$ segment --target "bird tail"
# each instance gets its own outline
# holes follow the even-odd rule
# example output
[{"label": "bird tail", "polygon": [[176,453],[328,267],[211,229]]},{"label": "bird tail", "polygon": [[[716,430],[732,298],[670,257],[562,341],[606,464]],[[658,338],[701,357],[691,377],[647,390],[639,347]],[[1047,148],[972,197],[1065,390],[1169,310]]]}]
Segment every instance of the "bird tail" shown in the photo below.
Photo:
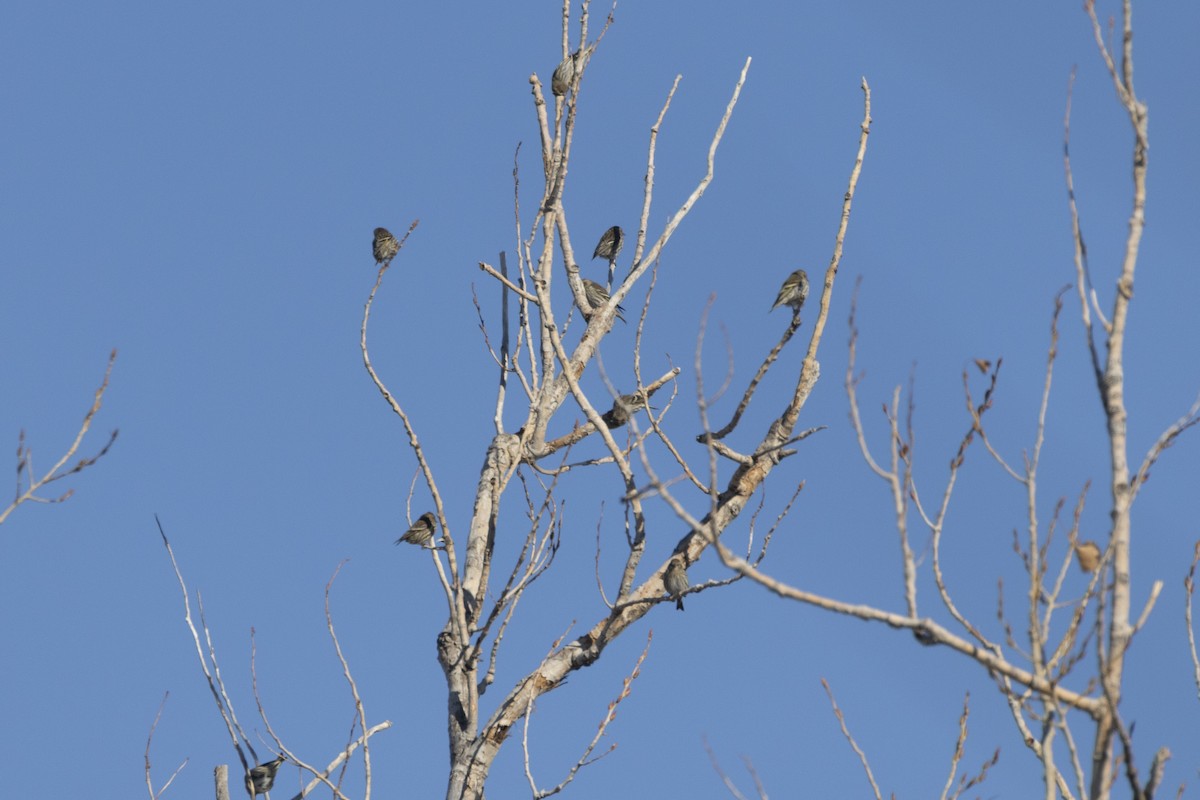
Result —
[{"label": "bird tail", "polygon": [[676,606],[677,610],[684,611],[684,605],[681,597],[676,599]]}]

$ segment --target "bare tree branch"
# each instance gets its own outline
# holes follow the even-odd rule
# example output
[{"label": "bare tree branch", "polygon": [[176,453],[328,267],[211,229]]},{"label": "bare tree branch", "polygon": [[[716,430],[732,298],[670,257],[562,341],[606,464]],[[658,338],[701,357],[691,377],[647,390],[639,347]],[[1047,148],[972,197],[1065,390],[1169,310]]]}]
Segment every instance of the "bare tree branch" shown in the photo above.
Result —
[{"label": "bare tree branch", "polygon": [[189,759],[185,758],[157,792],[152,785],[150,751],[153,737],[170,692],[165,692],[148,734],[144,756],[144,766],[147,789],[151,800],[159,800],[188,763]]},{"label": "bare tree branch", "polygon": [[847,726],[843,713],[837,704],[828,682],[823,677],[820,682],[825,690],[844,736],[860,760],[876,800],[882,800],[882,796],[874,777],[868,760],[864,752],[854,739]]},{"label": "bare tree branch", "polygon": [[94,418],[101,408],[104,393],[107,389],[117,352],[114,348],[110,354],[102,381],[94,396],[94,400],[72,442],[66,451],[42,477],[35,477],[32,450],[26,444],[24,431],[20,431],[17,451],[16,486],[14,499],[9,506],[0,511],[0,526],[14,510],[25,502],[52,503],[64,502],[72,496],[74,490],[70,489],[56,498],[45,498],[38,495],[38,491],[49,484],[80,472],[93,465],[106,455],[116,440],[120,430],[114,429],[106,442],[95,455],[83,458],[68,468],[66,463],[72,459],[89,431]]},{"label": "bare tree branch", "polygon": [[592,759],[591,754],[615,718],[620,703],[631,695],[633,681],[640,675],[640,668],[647,655],[653,635],[652,630],[647,636],[646,646],[638,658],[631,673],[624,679],[622,691],[618,695],[609,705],[606,713],[599,725],[596,733],[579,758],[562,781],[550,789],[538,789],[532,775],[529,758],[528,741],[528,731],[531,714],[528,706],[524,718],[523,745],[526,773],[534,798],[538,800],[558,794],[574,780],[580,769],[594,763],[617,748],[614,742],[605,752]]},{"label": "bare tree branch", "polygon": [[1200,561],[1200,540],[1195,543],[1192,562],[1184,582],[1186,596],[1185,611],[1185,621],[1187,632],[1189,651],[1193,666],[1193,675],[1197,690],[1197,695],[1200,699],[1200,656],[1197,651],[1195,630],[1193,620],[1193,599],[1195,587],[1195,577],[1197,566]]},{"label": "bare tree branch", "polygon": [[212,641],[201,611],[205,640],[208,644],[207,652],[201,643],[200,635],[192,618],[189,592],[162,524],[156,515],[156,523],[182,592],[185,612],[185,622],[193,637],[198,659],[212,696],[243,767],[243,774],[247,774],[251,766],[244,753],[241,742],[244,741],[253,754],[253,749],[236,719],[230,699],[221,680]]}]

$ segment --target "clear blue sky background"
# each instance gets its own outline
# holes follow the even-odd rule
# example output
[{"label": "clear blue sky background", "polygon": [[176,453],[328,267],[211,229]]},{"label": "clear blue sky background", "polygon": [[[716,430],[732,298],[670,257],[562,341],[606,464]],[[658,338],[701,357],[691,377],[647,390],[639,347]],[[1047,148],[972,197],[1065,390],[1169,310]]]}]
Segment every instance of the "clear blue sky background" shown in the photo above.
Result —
[{"label": "clear blue sky background", "polygon": [[[461,533],[490,431],[495,371],[477,329],[471,285],[495,325],[498,293],[475,265],[514,248],[511,171],[514,147],[521,149],[523,223],[532,220],[541,179],[529,73],[547,78],[560,57],[557,2],[495,4],[199,4],[49,2],[11,6],[0,29],[0,433],[12,449],[22,427],[43,469],[67,446],[113,347],[121,352],[91,446],[119,425],[120,441],[63,506],[24,506],[0,531],[0,739],[10,796],[141,796],[144,739],[164,690],[172,693],[153,745],[156,784],[184,757],[191,761],[168,798],[211,797],[211,767],[236,761],[202,679],[153,515],[160,514],[192,587],[200,589],[241,720],[258,730],[248,679],[249,628],[257,628],[259,684],[274,725],[309,762],[325,763],[344,742],[353,709],[323,628],[322,587],[343,558],[333,608],[372,721],[396,722],[374,745],[378,796],[441,797],[446,783],[445,696],[433,649],[444,608],[426,555],[396,548],[414,463],[399,426],[363,373],[356,337],[373,276],[371,228],[422,222],[383,286],[371,333],[375,363],[412,415]],[[875,120],[821,359],[823,377],[800,423],[829,426],[771,476],[764,514],[773,518],[799,480],[808,486],[771,552],[770,571],[807,589],[900,611],[903,593],[889,496],[856,453],[842,384],[850,287],[860,274],[862,402],[877,449],[886,444],[878,406],[916,365],[919,486],[932,501],[964,429],[960,373],[976,358],[1005,358],[991,434],[1014,464],[1031,444],[1055,291],[1075,279],[1060,150],[1068,73],[1079,64],[1073,123],[1076,179],[1094,272],[1107,310],[1127,226],[1131,137],[1079,4],[732,3],[625,3],[586,75],[567,199],[577,249],[614,223],[636,230],[648,132],[676,73],[684,76],[660,139],[653,235],[702,174],[704,152],[746,56],[755,59],[707,192],[666,250],[642,360],[647,374],[684,366],[670,428],[699,461],[692,355],[703,303],[716,292],[705,367],[713,385],[725,367],[724,326],[742,386],[787,321],[765,313],[784,275],[799,265],[819,274],[828,262],[861,117],[860,76],[872,84]],[[907,634],[817,612],[744,584],[690,598],[684,615],[663,604],[588,669],[539,702],[530,735],[539,782],[553,785],[582,749],[653,628],[651,654],[609,734],[618,751],[577,778],[572,797],[727,797],[702,748],[702,736],[749,792],[739,757],[751,757],[773,797],[865,797],[869,790],[818,683],[827,676],[886,794],[935,797],[944,781],[964,692],[973,697],[966,767],[1002,751],[982,796],[1027,797],[1040,791],[1040,772],[985,673],[953,652],[918,647]],[[1128,345],[1131,454],[1136,460],[1200,390],[1195,243],[1200,10],[1187,4],[1142,3],[1136,10],[1137,84],[1151,111],[1151,196]],[[1184,636],[1182,582],[1200,526],[1200,443],[1191,438],[1167,453],[1136,505],[1133,592],[1138,609],[1156,578],[1167,587],[1130,657],[1126,707],[1145,761],[1163,743],[1175,752],[1165,783],[1195,782],[1197,705]],[[602,613],[591,567],[600,513],[608,555],[620,546],[618,480],[599,471],[572,473],[563,547],[554,571],[528,594],[508,638],[488,708],[570,627],[578,633]],[[994,636],[997,579],[1020,629],[1020,572],[1010,533],[1025,522],[1021,488],[973,449],[953,502],[944,549],[950,585],[965,611]],[[1074,294],[1067,297],[1038,513],[1094,481],[1083,535],[1101,539],[1106,525],[1104,424],[1083,352]],[[803,348],[788,349],[731,445],[749,445],[781,405]],[[516,737],[496,762],[489,797],[526,796]],[[629,325],[605,340],[604,365],[628,386]],[[682,528],[661,511],[652,518],[650,560],[666,557]],[[925,560],[921,586],[922,611],[943,621]],[[693,580],[724,575],[709,553],[692,570]],[[555,425],[561,433],[581,415],[568,404]],[[515,493],[506,508],[514,538],[521,506]],[[297,784],[285,769],[277,798]],[[1084,585],[1073,568],[1069,597]]]}]

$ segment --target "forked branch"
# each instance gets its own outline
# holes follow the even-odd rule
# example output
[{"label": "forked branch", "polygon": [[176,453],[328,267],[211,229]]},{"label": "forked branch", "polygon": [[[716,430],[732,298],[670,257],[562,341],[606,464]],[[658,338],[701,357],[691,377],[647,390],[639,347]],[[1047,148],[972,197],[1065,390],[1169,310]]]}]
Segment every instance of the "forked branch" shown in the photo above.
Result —
[{"label": "forked branch", "polygon": [[106,455],[116,440],[120,430],[114,429],[101,449],[92,456],[83,458],[71,466],[66,466],[78,450],[102,404],[104,394],[107,389],[117,352],[114,348],[110,354],[102,381],[94,396],[94,400],[72,442],[66,451],[42,477],[36,477],[33,464],[33,452],[26,443],[24,430],[20,431],[17,451],[16,484],[15,496],[9,506],[0,511],[0,526],[15,509],[27,501],[50,504],[64,502],[72,496],[74,489],[68,490],[58,497],[48,498],[39,496],[37,492],[49,484],[85,470],[93,465]]}]

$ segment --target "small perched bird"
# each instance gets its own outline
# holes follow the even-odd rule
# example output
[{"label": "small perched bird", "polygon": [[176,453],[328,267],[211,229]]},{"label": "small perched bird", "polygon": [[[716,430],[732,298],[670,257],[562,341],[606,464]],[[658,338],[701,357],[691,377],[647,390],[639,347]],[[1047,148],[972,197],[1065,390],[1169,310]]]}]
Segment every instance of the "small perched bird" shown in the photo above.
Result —
[{"label": "small perched bird", "polygon": [[790,274],[783,283],[771,310],[783,305],[789,306],[793,309],[794,313],[798,312],[808,296],[809,288],[808,277],[804,269],[798,269]]},{"label": "small perched bird", "polygon": [[913,629],[914,638],[923,646],[932,646],[938,643],[935,635],[928,627],[920,626]]},{"label": "small perched bird", "polygon": [[[585,296],[589,305],[595,310],[608,303],[611,297],[605,287],[594,281],[584,278],[582,281],[585,291]],[[622,313],[624,309],[621,305],[616,305],[616,316],[624,322],[625,321]],[[584,314],[590,320],[591,314]]]},{"label": "small perched bird", "polygon": [[1099,564],[1102,554],[1100,549],[1094,541],[1083,541],[1075,544],[1074,549],[1081,570],[1086,573],[1090,573],[1094,571]]},{"label": "small perched bird", "polygon": [[374,228],[373,254],[377,263],[389,262],[397,253],[399,249],[399,242],[386,228],[380,227]]},{"label": "small perched bird", "polygon": [[623,230],[618,226],[612,226],[603,233],[594,251],[592,259],[600,257],[614,263],[623,246],[624,240]]},{"label": "small perched bird", "polygon": [[601,418],[609,429],[619,428],[627,424],[634,413],[646,406],[646,402],[641,394],[624,394],[615,400],[612,408],[603,414]]},{"label": "small perched bird", "polygon": [[394,544],[407,543],[427,547],[432,541],[435,532],[436,518],[432,512],[425,512],[416,522],[412,524],[402,536]]},{"label": "small perched bird", "polygon": [[555,69],[552,76],[551,86],[553,95],[558,96],[565,96],[573,81],[580,53],[576,51],[564,59]]},{"label": "small perched bird", "polygon": [[272,787],[279,767],[286,760],[285,756],[281,755],[273,760],[259,765],[250,770],[246,779],[247,788],[255,795],[268,793]]},{"label": "small perched bird", "polygon": [[689,587],[689,583],[685,566],[682,558],[673,558],[663,576],[664,589],[676,602],[676,609],[684,610],[682,595]]}]

